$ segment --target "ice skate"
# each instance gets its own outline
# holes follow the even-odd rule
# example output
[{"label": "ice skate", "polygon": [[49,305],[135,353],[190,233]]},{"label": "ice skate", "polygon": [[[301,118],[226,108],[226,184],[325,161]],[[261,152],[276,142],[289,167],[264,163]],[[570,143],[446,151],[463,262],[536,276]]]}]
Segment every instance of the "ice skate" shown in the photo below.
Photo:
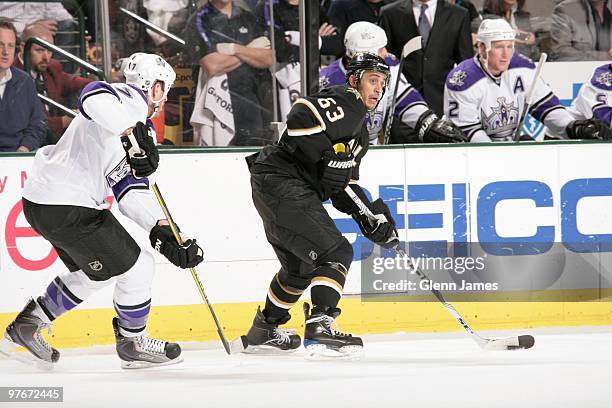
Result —
[{"label": "ice skate", "polygon": [[150,338],[145,333],[135,337],[125,337],[120,334],[117,318],[113,318],[112,322],[116,340],[116,350],[121,360],[121,367],[125,369],[134,369],[161,366],[174,364],[182,362],[184,360],[180,357],[181,349],[178,344]]},{"label": "ice skate", "polygon": [[315,306],[310,314],[310,304],[304,303],[305,324],[304,345],[307,350],[306,358],[317,359],[331,357],[356,358],[360,357],[363,347],[362,338],[339,332],[335,320],[339,315],[341,311],[337,308],[327,308],[324,310]]},{"label": "ice skate", "polygon": [[293,331],[280,328],[278,326],[285,323],[289,320],[290,316],[288,315],[280,320],[273,323],[266,318],[259,308],[258,309],[253,324],[246,336],[248,345],[244,351],[246,353],[269,354],[274,354],[292,352],[299,348],[301,341],[300,336]]},{"label": "ice skate", "polygon": [[[51,369],[55,363],[59,360],[60,355],[59,351],[51,347],[40,333],[46,328],[50,334],[51,328],[50,323],[44,321],[40,318],[44,313],[36,301],[32,298],[21,312],[17,316],[15,320],[8,325],[5,332],[4,338],[0,343],[0,353],[10,358],[45,369]],[[24,347],[29,353],[17,352],[18,346]]]}]

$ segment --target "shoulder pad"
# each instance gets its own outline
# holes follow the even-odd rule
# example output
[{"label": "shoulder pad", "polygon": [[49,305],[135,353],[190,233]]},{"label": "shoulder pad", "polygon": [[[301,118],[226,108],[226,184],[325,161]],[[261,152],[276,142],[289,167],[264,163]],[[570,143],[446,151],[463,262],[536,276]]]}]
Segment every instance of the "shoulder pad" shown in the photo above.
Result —
[{"label": "shoulder pad", "polygon": [[515,52],[513,55],[509,64],[508,70],[519,68],[522,68],[535,69],[536,66],[532,60],[525,56],[519,53]]},{"label": "shoulder pad", "polygon": [[346,83],[346,74],[340,66],[340,58],[332,63],[325,67],[320,70],[319,85],[321,89],[336,85],[341,85]]},{"label": "shoulder pad", "polygon": [[485,74],[481,67],[477,63],[475,57],[462,62],[449,73],[446,80],[446,87],[451,90],[456,91],[463,91],[469,89],[470,87],[481,79],[485,77]]},{"label": "shoulder pad", "polygon": [[595,70],[591,79],[591,84],[596,88],[609,91],[612,90],[612,64],[606,64],[599,67]]},{"label": "shoulder pad", "polygon": [[399,60],[395,55],[388,53],[386,57],[385,55],[384,61],[389,65],[389,67],[395,66],[399,64]]},{"label": "shoulder pad", "polygon": [[111,94],[115,96],[120,102],[121,99],[112,85],[106,82],[102,81],[96,81],[88,84],[83,88],[80,94],[77,105],[78,110],[88,119],[91,120],[91,119],[83,109],[83,104],[86,99],[93,96],[104,93]]}]

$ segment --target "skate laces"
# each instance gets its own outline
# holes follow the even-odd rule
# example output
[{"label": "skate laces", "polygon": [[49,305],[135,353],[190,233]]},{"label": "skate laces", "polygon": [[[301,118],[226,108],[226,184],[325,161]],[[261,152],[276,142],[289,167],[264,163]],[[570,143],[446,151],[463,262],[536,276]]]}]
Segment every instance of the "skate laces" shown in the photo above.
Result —
[{"label": "skate laces", "polygon": [[160,340],[147,337],[145,334],[136,338],[136,343],[141,351],[152,352],[152,353],[163,354],[165,355],[165,341]]},{"label": "skate laces", "polygon": [[45,328],[50,336],[52,333],[51,329],[51,325],[48,323],[42,322],[37,328],[34,333],[33,337],[36,342],[42,346],[45,350],[46,351],[50,353],[52,352],[52,348],[48,342],[43,338],[41,333]]},{"label": "skate laces", "polygon": [[308,323],[315,323],[320,322],[324,326],[326,330],[330,331],[331,334],[335,336],[348,337],[352,336],[351,334],[340,332],[339,326],[336,321],[334,317],[324,314],[310,319],[305,322]]},{"label": "skate laces", "polygon": [[273,344],[291,344],[291,340],[290,336],[295,333],[294,332],[293,330],[289,330],[276,327],[273,332],[274,338],[266,342],[266,343]]}]

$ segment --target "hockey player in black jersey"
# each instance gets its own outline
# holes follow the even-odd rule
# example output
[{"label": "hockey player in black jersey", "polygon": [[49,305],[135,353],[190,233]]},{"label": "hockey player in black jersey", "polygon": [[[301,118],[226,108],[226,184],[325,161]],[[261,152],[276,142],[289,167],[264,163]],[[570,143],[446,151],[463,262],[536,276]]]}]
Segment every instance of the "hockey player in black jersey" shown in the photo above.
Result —
[{"label": "hockey player in black jersey", "polygon": [[[300,346],[300,336],[278,327],[290,319],[289,310],[299,299],[304,290],[311,286],[312,311],[308,304],[304,304],[305,320],[304,346],[308,349],[328,349],[344,354],[362,348],[362,339],[336,330],[335,320],[340,313],[338,305],[353,256],[352,247],[339,231],[321,203],[330,198],[335,208],[352,216],[359,225],[364,235],[377,244],[392,248],[396,241],[397,234],[394,221],[386,204],[380,199],[370,203],[363,191],[356,182],[359,177],[359,165],[368,148],[368,134],[364,122],[367,111],[375,108],[385,92],[389,75],[389,68],[382,58],[364,51],[355,55],[347,66],[347,86],[333,87],[296,101],[287,118],[287,127],[278,144],[266,147],[259,153],[247,158],[251,174],[252,196],[256,208],[262,218],[267,238],[274,249],[282,267],[273,278],[269,288],[264,309],[257,311],[253,324],[246,336],[249,344],[248,350],[266,349],[294,350]],[[372,226],[367,218],[359,213],[358,209],[345,191],[348,184],[369,206],[375,214],[384,214],[387,221]]]}]

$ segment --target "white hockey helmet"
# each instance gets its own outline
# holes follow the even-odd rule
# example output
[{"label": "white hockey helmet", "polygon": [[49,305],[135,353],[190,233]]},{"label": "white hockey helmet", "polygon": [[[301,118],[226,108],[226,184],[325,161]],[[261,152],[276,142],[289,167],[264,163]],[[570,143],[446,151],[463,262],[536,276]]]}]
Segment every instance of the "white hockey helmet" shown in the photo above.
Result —
[{"label": "white hockey helmet", "polygon": [[[123,72],[127,84],[133,85],[148,94],[150,99],[157,107],[166,97],[176,78],[176,74],[172,67],[161,57],[155,54],[139,53],[134,53],[128,59]],[[154,100],[151,91],[154,84],[158,81],[162,82],[164,91],[163,96],[160,100]]]},{"label": "white hockey helmet", "polygon": [[344,43],[346,50],[346,55],[351,58],[358,52],[369,52],[378,55],[379,49],[385,47],[387,44],[387,37],[385,31],[378,26],[372,23],[364,21],[360,21],[352,24],[347,28],[344,39]]},{"label": "white hockey helmet", "polygon": [[516,33],[507,21],[502,18],[496,19],[486,19],[481,22],[477,34],[477,42],[485,44],[486,49],[488,52],[491,48],[491,43],[495,41],[514,41]]}]

